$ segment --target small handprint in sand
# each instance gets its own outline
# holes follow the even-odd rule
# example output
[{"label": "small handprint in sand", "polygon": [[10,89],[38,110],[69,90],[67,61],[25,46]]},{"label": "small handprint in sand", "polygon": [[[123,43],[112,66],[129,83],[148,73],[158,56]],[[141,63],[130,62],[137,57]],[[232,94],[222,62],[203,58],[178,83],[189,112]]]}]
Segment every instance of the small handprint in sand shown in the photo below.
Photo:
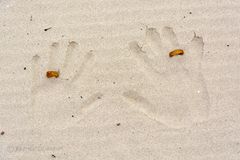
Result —
[{"label": "small handprint in sand", "polygon": [[69,127],[74,124],[81,119],[82,113],[92,107],[92,105],[101,99],[102,93],[95,91],[90,91],[90,89],[86,88],[86,82],[81,81],[83,73],[90,71],[93,66],[94,62],[94,55],[92,51],[85,53],[81,52],[79,48],[79,44],[74,41],[69,42],[55,42],[50,45],[50,49],[49,54],[47,59],[47,63],[45,63],[44,59],[37,55],[32,58],[32,72],[33,76],[31,93],[32,99],[31,103],[33,119],[34,119],[34,125],[39,128],[43,127],[47,127],[60,128]]},{"label": "small handprint in sand", "polygon": [[169,127],[176,128],[187,127],[193,124],[205,121],[208,117],[209,107],[210,106],[208,93],[203,76],[201,72],[201,62],[203,54],[203,39],[195,35],[189,44],[185,45],[180,45],[172,28],[168,27],[163,27],[161,34],[154,28],[146,28],[146,36],[142,46],[136,41],[129,43],[129,47],[132,54],[135,58],[149,80],[151,84],[152,88],[147,88],[147,87],[132,89],[124,92],[123,96],[131,102],[131,106],[135,107],[139,111],[143,113],[150,118]]}]

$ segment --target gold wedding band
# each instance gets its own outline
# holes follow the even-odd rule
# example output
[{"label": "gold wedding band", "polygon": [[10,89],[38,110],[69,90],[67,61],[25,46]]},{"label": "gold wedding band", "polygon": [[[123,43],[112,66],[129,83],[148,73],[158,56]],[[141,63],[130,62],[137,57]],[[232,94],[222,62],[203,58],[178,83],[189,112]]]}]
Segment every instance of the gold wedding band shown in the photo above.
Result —
[{"label": "gold wedding band", "polygon": [[178,49],[174,50],[169,53],[169,57],[171,57],[179,55],[183,55],[184,53],[185,52],[181,49]]},{"label": "gold wedding band", "polygon": [[59,71],[47,71],[46,74],[47,79],[48,78],[52,78],[53,77],[58,78],[59,76]]}]

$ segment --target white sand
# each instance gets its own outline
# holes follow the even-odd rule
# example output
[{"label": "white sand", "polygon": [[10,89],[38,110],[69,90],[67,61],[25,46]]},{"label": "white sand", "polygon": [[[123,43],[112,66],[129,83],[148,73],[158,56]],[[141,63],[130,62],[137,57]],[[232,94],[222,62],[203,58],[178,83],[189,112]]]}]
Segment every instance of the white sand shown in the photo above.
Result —
[{"label": "white sand", "polygon": [[[0,78],[1,82],[0,115],[0,132],[5,131],[0,137],[0,160],[32,160],[59,159],[63,160],[88,159],[138,159],[201,160],[240,160],[240,73],[239,69],[240,55],[240,1],[230,1],[216,0],[212,1],[174,0],[170,2],[166,0],[119,1],[115,0],[74,0],[70,1],[60,0],[54,1],[8,0],[0,0]],[[177,47],[186,49],[185,55],[169,60],[167,53]],[[60,77],[56,79],[47,79],[45,75],[47,70],[60,70]],[[195,33],[202,38],[204,43],[203,54],[201,60],[201,45],[191,43]],[[156,32],[160,33],[163,41],[159,42],[155,33],[145,35],[146,26],[156,28]],[[178,44],[172,33],[165,34],[160,31],[166,26],[172,27],[177,36]],[[133,53],[144,53],[151,61],[142,61]],[[135,40],[141,48],[135,48],[130,46]],[[195,53],[195,57],[187,56],[191,53]],[[166,53],[165,57],[161,53]]]}]

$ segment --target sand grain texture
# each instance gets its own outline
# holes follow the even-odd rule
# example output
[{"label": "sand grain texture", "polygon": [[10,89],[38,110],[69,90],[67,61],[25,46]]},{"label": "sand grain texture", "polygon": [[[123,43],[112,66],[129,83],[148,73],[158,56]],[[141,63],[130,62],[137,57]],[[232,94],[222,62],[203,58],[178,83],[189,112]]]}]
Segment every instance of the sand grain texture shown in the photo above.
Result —
[{"label": "sand grain texture", "polygon": [[[69,1],[59,0],[48,1],[14,0],[9,1],[0,0],[0,90],[1,94],[0,103],[0,132],[5,134],[0,134],[0,160],[8,160],[57,159],[61,160],[84,159],[135,159],[208,160],[238,160],[240,156],[240,111],[239,107],[240,85],[239,57],[240,51],[240,2],[236,0],[228,1],[218,0],[214,1],[176,0],[134,0],[130,1],[106,0],[73,0]],[[175,56],[171,58],[171,62],[164,60],[175,47],[180,47],[186,51],[183,56]],[[48,70],[60,70],[59,78],[47,79],[45,75]],[[202,37],[201,42],[205,45],[199,45],[195,37]],[[203,54],[197,54],[193,57],[187,57],[194,52]],[[145,53],[140,57],[133,53]],[[198,92],[203,93],[207,93],[197,97]]]}]

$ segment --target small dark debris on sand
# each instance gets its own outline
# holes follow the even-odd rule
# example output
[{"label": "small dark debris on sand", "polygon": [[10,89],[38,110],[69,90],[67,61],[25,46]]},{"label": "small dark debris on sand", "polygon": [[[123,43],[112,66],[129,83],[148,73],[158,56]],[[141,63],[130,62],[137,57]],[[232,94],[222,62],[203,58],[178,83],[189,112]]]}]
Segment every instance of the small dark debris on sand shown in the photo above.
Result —
[{"label": "small dark debris on sand", "polygon": [[52,158],[56,158],[56,157],[53,153],[51,156]]},{"label": "small dark debris on sand", "polygon": [[53,28],[51,27],[44,29],[44,31],[47,31]]},{"label": "small dark debris on sand", "polygon": [[118,126],[119,126],[122,124],[120,123],[115,124]]},{"label": "small dark debris on sand", "polygon": [[6,134],[5,133],[3,130],[0,134],[2,135]]}]

